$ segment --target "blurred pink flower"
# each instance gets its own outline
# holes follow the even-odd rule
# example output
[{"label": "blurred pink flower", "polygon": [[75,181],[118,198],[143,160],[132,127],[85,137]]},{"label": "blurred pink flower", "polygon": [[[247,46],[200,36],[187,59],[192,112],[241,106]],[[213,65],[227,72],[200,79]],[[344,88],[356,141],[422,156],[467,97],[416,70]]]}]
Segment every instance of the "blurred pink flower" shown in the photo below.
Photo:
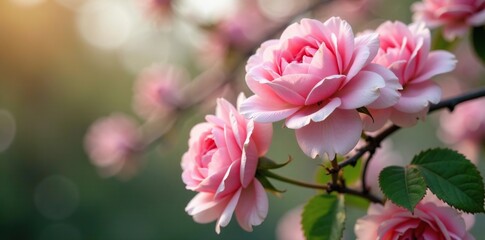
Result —
[{"label": "blurred pink flower", "polygon": [[481,98],[463,103],[457,106],[452,113],[444,112],[440,115],[440,128],[438,134],[441,140],[448,144],[452,145],[456,149],[462,153],[474,163],[478,163],[478,156],[485,140],[485,113],[484,109],[485,103],[485,99]]},{"label": "blurred pink flower", "polygon": [[168,19],[172,14],[172,0],[140,0],[141,5],[144,11],[148,18],[154,19],[156,21],[162,21]]},{"label": "blurred pink flower", "polygon": [[381,45],[377,55],[373,62],[389,68],[393,71],[398,78],[403,88],[400,92],[401,97],[396,104],[389,108],[383,109],[376,109],[370,107],[371,112],[375,122],[368,117],[365,117],[365,129],[369,131],[374,131],[380,128],[389,119],[395,124],[402,127],[409,127],[415,125],[418,119],[424,119],[429,108],[430,103],[439,103],[441,96],[441,88],[430,79],[436,75],[452,71],[455,67],[456,61],[453,54],[442,50],[434,51],[430,51],[430,31],[421,23],[414,23],[408,26],[403,23],[398,21],[392,22],[387,21],[379,26],[376,31],[380,36]]},{"label": "blurred pink flower", "polygon": [[411,8],[414,13],[413,17],[415,21],[424,21],[430,29],[442,26],[444,27],[443,34],[445,38],[450,41],[455,39],[457,37],[462,37],[470,26],[479,26],[485,24],[485,1],[481,0],[422,0],[424,1],[414,3]]},{"label": "blurred pink flower", "polygon": [[377,149],[367,168],[366,177],[366,186],[370,191],[370,192],[376,196],[383,197],[383,194],[380,189],[378,180],[380,172],[385,168],[389,166],[403,166],[405,165],[401,155],[394,151],[393,150],[393,145],[392,141],[388,139],[381,143],[381,147]]},{"label": "blurred pink flower", "polygon": [[257,0],[246,0],[237,2],[238,5],[235,11],[228,14],[222,19],[216,23],[214,27],[209,29],[207,40],[201,45],[200,52],[200,60],[202,65],[213,64],[216,62],[227,61],[226,57],[231,57],[231,53],[235,50],[241,52],[249,50],[262,40],[271,29],[275,28],[276,22],[264,16],[260,8]]},{"label": "blurred pink flower", "polygon": [[447,205],[428,191],[426,196],[419,202],[414,210],[414,214],[405,209],[394,204],[388,200],[384,206],[377,204],[370,204],[367,215],[357,220],[354,230],[358,240],[393,239],[439,239],[470,240],[475,239],[471,234],[467,232],[474,224],[474,215],[466,214],[461,213]]},{"label": "blurred pink flower", "polygon": [[133,101],[134,111],[141,117],[147,119],[164,116],[179,106],[183,98],[181,92],[181,90],[187,81],[188,77],[186,72],[174,66],[153,65],[143,70],[137,80],[134,87],[134,103]]},{"label": "blurred pink flower", "polygon": [[301,206],[288,211],[279,221],[276,230],[276,234],[277,240],[306,240],[301,226],[301,215],[303,210]]},{"label": "blurred pink flower", "polygon": [[339,18],[333,17],[323,23],[316,20],[304,19],[299,23],[292,24],[283,32],[280,39],[266,41],[248,61],[246,79],[246,83],[255,94],[246,100],[241,106],[241,114],[258,122],[273,122],[286,119],[285,126],[295,130],[298,143],[305,154],[313,158],[327,154],[331,160],[337,154],[344,154],[350,151],[357,143],[361,135],[362,122],[356,109],[380,100],[373,105],[377,107],[389,107],[398,101],[397,89],[401,88],[393,73],[380,65],[370,63],[379,49],[379,40],[377,34],[367,34],[355,38],[350,25]]},{"label": "blurred pink flower", "polygon": [[[183,155],[181,164],[183,170],[182,177],[187,189],[199,192],[187,205],[186,210],[198,223],[207,223],[217,220],[216,233],[220,233],[220,227],[224,227],[229,223],[234,212],[240,226],[247,231],[252,231],[252,226],[261,224],[265,218],[268,210],[268,200],[264,189],[260,182],[255,178],[258,158],[266,153],[270,145],[272,133],[272,125],[255,123],[242,117],[230,103],[223,99],[217,99],[216,114],[206,116],[206,122],[198,124],[191,129],[188,151]],[[245,99],[241,93],[238,103]]]},{"label": "blurred pink flower", "polygon": [[140,150],[141,142],[141,136],[137,128],[137,124],[130,118],[121,114],[112,114],[111,116],[99,119],[91,125],[85,137],[85,148],[93,164],[98,167],[102,175],[109,176],[117,174],[127,177],[132,174],[136,167],[137,163],[137,155]]}]

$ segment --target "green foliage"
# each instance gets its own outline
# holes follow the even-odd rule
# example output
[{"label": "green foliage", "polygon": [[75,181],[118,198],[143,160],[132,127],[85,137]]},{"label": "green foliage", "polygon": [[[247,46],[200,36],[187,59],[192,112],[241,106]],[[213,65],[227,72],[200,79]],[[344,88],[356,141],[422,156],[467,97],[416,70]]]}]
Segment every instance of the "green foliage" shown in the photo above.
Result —
[{"label": "green foliage", "polygon": [[345,194],[345,205],[348,207],[354,207],[362,209],[368,209],[369,205],[370,205],[370,201],[366,199],[359,196],[352,195],[348,194]]},{"label": "green foliage", "polygon": [[345,218],[346,218],[343,195],[330,195],[325,194],[321,195],[318,195],[312,198],[305,206],[302,215],[302,219],[301,223],[304,234],[307,240],[340,240],[342,236],[344,228]]},{"label": "green foliage", "polygon": [[424,179],[420,174],[418,169],[412,166],[405,167],[391,166],[382,170],[379,176],[379,180],[381,189],[388,198],[396,204],[405,208],[412,212],[417,204],[424,196],[426,192],[426,185]]},{"label": "green foliage", "polygon": [[485,39],[485,26],[478,26],[480,27],[475,27],[472,29],[471,36],[471,40],[476,54],[482,61],[485,65],[485,43],[484,45]]},{"label": "green foliage", "polygon": [[429,189],[439,198],[456,208],[466,212],[476,213],[484,211],[484,200],[485,194],[483,181],[478,170],[472,163],[459,153],[450,149],[433,149],[421,153],[413,159],[411,163],[417,166],[421,174],[424,178]]},{"label": "green foliage", "polygon": [[256,177],[260,182],[265,189],[270,192],[279,197],[282,195],[280,194],[286,192],[286,190],[280,190],[275,187],[268,179],[268,178],[264,176],[264,171],[266,170],[262,170],[260,171],[258,170],[257,174],[256,172]]},{"label": "green foliage", "polygon": [[257,169],[260,170],[268,170],[281,168],[285,166],[291,162],[292,160],[291,155],[286,162],[279,164],[281,163],[277,163],[272,160],[264,156],[259,158]]},{"label": "green foliage", "polygon": [[485,192],[482,178],[476,167],[462,155],[455,151],[448,149],[432,149],[423,152],[414,157],[410,165],[406,167],[399,167],[395,166],[386,168],[380,174],[379,181],[381,188],[386,196],[396,204],[404,207],[412,211],[417,203],[424,195],[426,188],[428,188],[439,198],[453,207],[465,212],[474,213],[484,212],[484,202]]},{"label": "green foliage", "polygon": [[[343,176],[346,182],[346,184],[350,185],[355,183],[360,179],[362,166],[361,162],[363,161],[358,161],[355,166],[351,166],[343,168],[340,170],[343,172]],[[321,184],[327,184],[330,180],[331,182],[331,175],[327,173],[329,172],[327,170],[327,166],[322,165],[317,168],[315,175],[315,182]],[[337,160],[339,162],[344,160],[344,158],[338,155]],[[330,168],[330,164],[328,164],[328,168]]]}]

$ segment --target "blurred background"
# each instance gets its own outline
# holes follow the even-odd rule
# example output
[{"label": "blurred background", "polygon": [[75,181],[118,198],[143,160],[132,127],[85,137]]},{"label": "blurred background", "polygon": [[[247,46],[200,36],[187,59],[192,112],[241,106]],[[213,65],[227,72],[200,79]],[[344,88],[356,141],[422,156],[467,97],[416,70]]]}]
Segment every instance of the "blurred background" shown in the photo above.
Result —
[{"label": "blurred background", "polygon": [[[269,0],[215,0],[203,1],[191,0],[169,1],[129,0],[1,0],[0,5],[0,138],[0,196],[0,239],[274,239],[279,219],[288,211],[302,204],[314,195],[314,191],[274,182],[275,187],[288,190],[281,198],[269,194],[270,208],[267,220],[252,233],[245,233],[234,220],[218,236],[214,230],[215,223],[203,225],[195,223],[183,210],[195,193],[186,190],[181,178],[180,160],[187,147],[189,130],[195,124],[202,121],[205,114],[213,113],[214,97],[224,96],[233,101],[236,93],[242,90],[249,93],[244,84],[244,70],[235,63],[243,61],[265,37],[277,36],[281,28],[303,16],[324,20],[333,15],[338,15],[349,21],[356,32],[375,27],[387,19],[411,22],[410,1],[379,1],[337,0],[316,5],[313,1]],[[114,112],[127,114],[139,124],[150,121],[150,131],[157,132],[169,125],[173,126],[156,145],[137,157],[135,169],[128,175],[107,176],[94,165],[85,151],[85,136],[93,122]],[[208,101],[178,112],[175,123],[168,121],[172,112],[159,121],[148,120],[136,114],[133,109],[134,85],[142,70],[155,63],[175,65],[184,69],[190,83],[199,86],[222,86],[212,92],[200,94]],[[291,130],[281,128],[278,122],[274,127],[275,133],[268,157],[283,162],[291,155],[295,160],[287,167],[277,172],[302,180],[311,181],[320,162],[308,158],[301,153]],[[401,131],[393,136],[395,149],[408,161],[416,152],[430,147],[443,146],[436,135],[438,116],[433,114],[428,120],[414,128]],[[483,74],[483,69],[464,44],[456,49],[475,63],[459,65],[468,80],[479,79]],[[365,209],[349,206],[348,230],[352,230],[355,219],[365,213]],[[485,221],[483,215],[478,215],[476,226],[484,225]],[[460,79],[459,75],[442,79],[451,82]],[[474,228],[473,233],[478,237],[485,230]],[[221,83],[214,77],[229,80]],[[347,238],[352,239],[352,231],[348,231]],[[460,93],[453,87],[452,94]]]}]

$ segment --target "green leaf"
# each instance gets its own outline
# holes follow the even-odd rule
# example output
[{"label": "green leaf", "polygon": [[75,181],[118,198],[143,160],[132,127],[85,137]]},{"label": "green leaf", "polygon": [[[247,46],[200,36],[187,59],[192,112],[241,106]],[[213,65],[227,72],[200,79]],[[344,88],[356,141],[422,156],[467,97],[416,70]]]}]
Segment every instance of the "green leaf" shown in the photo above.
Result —
[{"label": "green leaf", "polygon": [[263,156],[259,158],[257,169],[264,170],[276,169],[284,167],[292,161],[292,157],[290,155],[289,158],[286,162],[279,164],[268,158]]},{"label": "green leaf", "polygon": [[453,207],[468,213],[475,213],[484,212],[484,201],[485,195],[484,184],[479,172],[475,166],[461,154],[450,149],[432,149],[415,156],[411,163],[415,165],[419,170],[430,190],[439,198]]},{"label": "green leaf", "polygon": [[282,193],[286,192],[286,190],[280,190],[275,187],[268,179],[268,178],[264,176],[264,171],[266,170],[258,170],[256,173],[256,178],[258,179],[265,189],[272,193],[278,197],[280,197]]},{"label": "green leaf", "polygon": [[472,44],[474,48],[476,55],[483,61],[481,62],[485,64],[485,43],[484,45],[485,39],[485,26],[479,26],[473,28],[471,34],[472,34],[471,38]]},{"label": "green leaf", "polygon": [[312,198],[306,205],[303,210],[301,223],[304,234],[307,240],[340,240],[343,234],[345,219],[346,217],[344,203],[344,195],[329,195],[325,194],[323,195],[318,195]]},{"label": "green leaf", "polygon": [[357,108],[357,111],[360,113],[362,113],[369,116],[372,120],[373,122],[375,121],[373,117],[369,111],[366,107],[359,107],[361,108]]},{"label": "green leaf", "polygon": [[383,169],[379,176],[379,183],[382,191],[392,202],[407,209],[412,212],[418,203],[425,195],[427,187],[425,182],[418,169],[413,166],[402,167],[398,166],[391,166]]},{"label": "green leaf", "polygon": [[315,173],[315,181],[316,183],[324,185],[331,181],[331,176],[332,175],[328,174],[327,167],[326,167],[322,165],[320,166],[318,166]]},{"label": "green leaf", "polygon": [[359,196],[352,195],[348,194],[345,194],[345,205],[348,207],[354,207],[362,209],[368,209],[368,208],[371,203],[370,201],[366,199]]}]

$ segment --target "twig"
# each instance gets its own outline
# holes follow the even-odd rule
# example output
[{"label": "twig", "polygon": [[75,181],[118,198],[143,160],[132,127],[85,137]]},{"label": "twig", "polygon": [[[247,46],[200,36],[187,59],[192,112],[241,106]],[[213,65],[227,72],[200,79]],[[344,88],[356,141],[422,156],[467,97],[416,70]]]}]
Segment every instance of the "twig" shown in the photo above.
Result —
[{"label": "twig", "polygon": [[359,191],[337,184],[330,183],[326,185],[324,185],[309,183],[296,180],[281,176],[270,171],[264,170],[261,175],[277,180],[291,184],[303,187],[320,190],[324,190],[328,193],[335,192],[348,194],[358,196],[367,199],[372,202],[379,203],[383,204],[383,200],[373,195],[368,192],[367,193]]},{"label": "twig", "polygon": [[[357,162],[364,154],[368,153],[370,154],[364,166],[362,175],[363,193],[365,194],[366,187],[365,176],[367,171],[367,167],[372,158],[373,154],[380,146],[381,142],[395,132],[402,128],[393,124],[375,137],[371,137],[367,138],[367,144],[363,147],[358,150],[356,154],[349,158],[343,161],[338,164],[338,168],[332,170],[334,171],[339,170],[344,167],[350,165],[354,166]],[[444,100],[436,104],[431,105],[429,109],[428,114],[438,110],[446,108],[452,111],[457,105],[470,100],[476,99],[481,97],[485,97],[485,87],[477,90]]]}]

